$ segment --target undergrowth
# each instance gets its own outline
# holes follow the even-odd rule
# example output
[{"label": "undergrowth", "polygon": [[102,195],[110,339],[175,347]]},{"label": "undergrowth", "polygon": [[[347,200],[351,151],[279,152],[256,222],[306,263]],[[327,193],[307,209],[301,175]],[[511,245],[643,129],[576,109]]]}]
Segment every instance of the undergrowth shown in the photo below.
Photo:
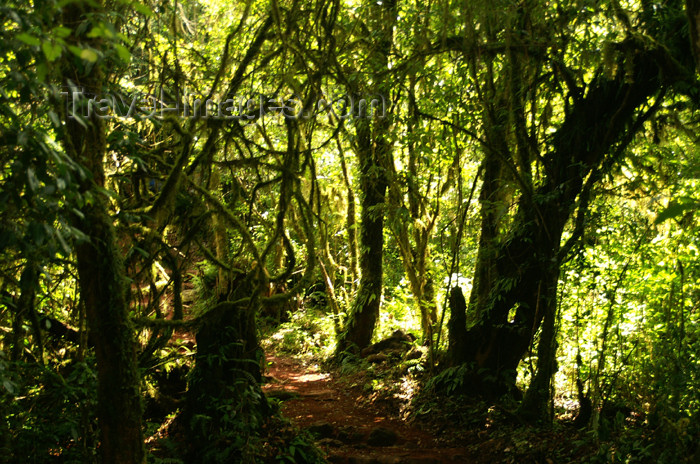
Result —
[{"label": "undergrowth", "polygon": [[268,321],[266,326],[263,330],[262,344],[265,351],[269,353],[274,352],[288,355],[292,355],[309,360],[311,359],[320,360],[326,359],[331,356],[335,349],[335,337],[330,334],[335,334],[334,323],[334,315],[319,308],[313,307],[309,308],[302,308],[289,315],[289,321],[278,324]]}]

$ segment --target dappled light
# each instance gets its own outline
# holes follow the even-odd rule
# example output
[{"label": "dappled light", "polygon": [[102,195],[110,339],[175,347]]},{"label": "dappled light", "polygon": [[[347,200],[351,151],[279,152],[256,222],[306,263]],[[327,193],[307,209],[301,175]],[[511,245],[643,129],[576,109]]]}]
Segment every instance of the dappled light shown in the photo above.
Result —
[{"label": "dappled light", "polygon": [[700,2],[696,0],[539,2],[418,0],[118,0],[2,0],[0,16],[0,463],[182,464],[693,463],[700,459]]}]

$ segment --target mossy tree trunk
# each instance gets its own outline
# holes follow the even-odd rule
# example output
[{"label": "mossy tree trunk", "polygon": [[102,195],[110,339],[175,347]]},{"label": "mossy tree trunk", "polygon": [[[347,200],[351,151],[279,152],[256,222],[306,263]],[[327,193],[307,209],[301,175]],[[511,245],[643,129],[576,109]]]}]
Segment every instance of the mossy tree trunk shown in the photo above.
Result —
[{"label": "mossy tree trunk", "polygon": [[[387,182],[383,161],[388,147],[381,143],[373,144],[370,138],[369,127],[358,128],[359,142],[358,153],[360,160],[361,207],[360,238],[360,270],[361,274],[358,292],[353,303],[353,307],[345,328],[338,341],[337,350],[339,354],[347,350],[361,350],[370,344],[378,316],[382,294],[383,277],[384,217],[384,205]],[[369,126],[368,120],[357,123]]]},{"label": "mossy tree trunk", "polygon": [[[221,302],[203,315],[196,337],[197,349],[194,368],[190,374],[184,409],[179,419],[187,435],[187,462],[207,464],[214,463],[242,462],[246,454],[246,443],[252,435],[259,431],[269,410],[265,397],[260,389],[262,352],[258,342],[255,321],[255,309],[258,300],[254,298],[249,305],[237,305],[228,301]],[[246,295],[240,288],[248,288],[245,284],[234,291],[239,295]],[[233,282],[234,287],[242,282]]]},{"label": "mossy tree trunk", "polygon": [[34,342],[37,347],[37,361],[42,365],[44,361],[42,333],[35,304],[39,275],[39,270],[38,266],[31,258],[27,258],[27,261],[21,275],[19,284],[20,288],[20,294],[17,300],[13,322],[11,360],[16,361],[21,359],[23,354],[25,337],[24,325],[24,321],[28,319],[31,324],[35,340]]},{"label": "mossy tree trunk", "polygon": [[686,12],[688,16],[689,26],[689,34],[692,52],[695,60],[696,69],[700,72],[700,0],[686,0]]},{"label": "mossy tree trunk", "polygon": [[[390,166],[391,181],[389,189],[389,212],[390,228],[395,238],[417,312],[420,317],[422,332],[422,343],[427,346],[432,343],[437,321],[437,307],[432,279],[430,241],[440,210],[440,195],[451,181],[451,167],[443,185],[435,187],[429,183],[422,190],[419,181],[423,168],[419,149],[416,145],[414,137],[410,137],[405,143],[408,156],[407,163],[402,180],[394,166]],[[415,90],[417,77],[413,72],[409,77],[408,95],[410,116],[407,120],[407,133],[412,134],[420,127],[420,118]]]},{"label": "mossy tree trunk", "polygon": [[[360,113],[355,121],[356,131],[356,143],[355,150],[359,161],[361,217],[360,226],[360,284],[350,315],[343,332],[339,336],[336,352],[340,357],[345,351],[357,351],[367,347],[370,343],[379,314],[383,288],[383,264],[385,201],[388,184],[387,170],[390,159],[391,143],[389,139],[389,131],[391,124],[389,114],[372,115],[372,110],[368,104]],[[393,29],[397,13],[396,0],[389,0],[381,3],[371,2],[370,9],[370,28],[375,32],[376,41],[368,52],[367,61],[375,88],[362,90],[367,91],[368,95],[361,95],[356,88],[353,94],[368,97],[370,93],[384,99],[385,104],[389,104],[391,86],[386,76],[393,39]]]},{"label": "mossy tree trunk", "polygon": [[[81,115],[80,121],[71,114],[64,114],[65,123],[63,140],[66,152],[85,168],[86,174],[80,181],[80,191],[84,201],[72,224],[86,235],[88,240],[77,244],[75,250],[77,258],[81,301],[84,305],[91,338],[94,342],[98,373],[98,422],[100,429],[100,454],[102,463],[145,463],[142,430],[140,379],[137,368],[135,334],[129,319],[124,270],[120,251],[117,246],[112,220],[108,212],[107,197],[99,190],[104,186],[105,176],[103,164],[106,151],[105,123],[93,112],[90,116]],[[62,73],[64,89],[72,86],[98,93],[104,86],[105,77],[102,62],[89,63],[69,54],[64,59]],[[102,12],[99,2],[66,4],[63,11],[63,23],[74,30],[71,39],[99,50],[101,46],[98,39],[85,36],[78,32],[83,21]]]},{"label": "mossy tree trunk", "polygon": [[538,369],[520,410],[527,419],[546,420],[550,380],[555,370],[555,323],[557,287],[561,263],[567,254],[569,242],[562,247],[561,241],[564,228],[578,206],[578,215],[585,214],[590,187],[616,162],[643,122],[654,113],[655,107],[645,108],[649,99],[659,95],[669,82],[662,80],[658,51],[637,50],[634,54],[634,76],[620,72],[613,80],[600,75],[591,82],[586,96],[578,99],[552,140],[552,148],[543,158],[545,178],[531,193],[523,192],[518,200],[518,208],[507,233],[498,240],[482,240],[479,246],[488,246],[477,262],[472,311],[476,313],[475,324],[469,327],[454,327],[450,335],[466,342],[452,345],[461,347],[459,352],[449,353],[455,363],[471,363],[481,379],[474,387],[485,393],[502,393],[515,388],[516,367],[529,349],[535,335],[544,321],[538,353]]},{"label": "mossy tree trunk", "polygon": [[356,215],[355,194],[350,181],[350,178],[343,148],[338,136],[336,140],[340,157],[340,160],[347,201],[346,221],[347,243],[350,261],[351,290],[354,292],[357,286],[357,280],[359,275],[358,264],[358,255],[357,234]]}]

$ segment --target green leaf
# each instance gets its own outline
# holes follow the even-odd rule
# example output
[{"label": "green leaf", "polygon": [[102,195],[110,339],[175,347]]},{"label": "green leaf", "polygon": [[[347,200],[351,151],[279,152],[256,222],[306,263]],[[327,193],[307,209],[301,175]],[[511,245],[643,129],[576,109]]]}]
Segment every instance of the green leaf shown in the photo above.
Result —
[{"label": "green leaf", "polygon": [[117,52],[119,57],[123,62],[127,63],[130,61],[131,55],[131,54],[127,48],[120,44],[114,44],[114,46]]},{"label": "green leaf", "polygon": [[94,50],[89,49],[85,49],[75,46],[69,46],[69,50],[74,54],[80,58],[93,63],[97,61],[98,55]]},{"label": "green leaf", "polygon": [[46,242],[46,230],[39,223],[33,222],[29,224],[27,229],[28,235],[31,239],[32,243],[33,241],[35,245],[41,245]]},{"label": "green leaf", "polygon": [[89,242],[90,240],[88,236],[84,233],[78,229],[74,227],[67,227],[67,230],[73,237],[77,242]]},{"label": "green leaf", "polygon": [[84,220],[85,218],[85,217],[82,211],[81,211],[76,208],[71,208],[71,210],[79,219]]},{"label": "green leaf", "polygon": [[62,252],[64,256],[69,256],[71,252],[71,248],[70,247],[64,238],[61,232],[55,229],[54,234],[58,241]]},{"label": "green leaf", "polygon": [[80,124],[83,128],[87,129],[88,127],[86,121],[79,115],[75,113],[73,113],[69,116],[73,119]]},{"label": "green leaf", "polygon": [[47,74],[48,74],[48,68],[46,64],[47,63],[42,62],[37,64],[36,68],[36,72],[37,80],[40,82],[45,82]]},{"label": "green leaf", "polygon": [[80,55],[80,58],[92,63],[96,62],[98,58],[98,54],[93,50],[89,49],[83,49]]},{"label": "green leaf", "polygon": [[662,211],[658,215],[655,221],[655,224],[659,224],[669,219],[674,218],[683,214],[687,211],[690,210],[696,209],[700,207],[700,202],[695,201],[691,199],[682,199],[680,202],[675,200],[671,201],[667,207]]},{"label": "green leaf", "polygon": [[113,199],[118,199],[118,194],[114,191],[103,187],[97,186],[96,191],[104,195]]},{"label": "green leaf", "polygon": [[62,50],[60,45],[53,43],[49,41],[43,41],[42,45],[42,49],[48,61],[51,62],[55,61],[56,59],[60,57]]},{"label": "green leaf", "polygon": [[17,35],[17,39],[23,42],[28,45],[35,46],[39,46],[42,42],[37,38],[27,33],[24,33],[24,32]]},{"label": "green leaf", "polygon": [[87,37],[92,38],[96,38],[104,36],[104,29],[100,26],[94,26],[91,31],[87,34]]},{"label": "green leaf", "polygon": [[82,52],[82,48],[76,46],[70,45],[68,47],[71,52],[77,56],[81,56],[80,55]]},{"label": "green leaf", "polygon": [[136,1],[131,4],[132,7],[139,13],[145,16],[149,17],[153,15],[153,13],[151,9],[146,5]]},{"label": "green leaf", "polygon": [[51,110],[48,113],[49,117],[56,128],[58,128],[61,126],[61,122],[57,113]]},{"label": "green leaf", "polygon": [[69,36],[72,30],[68,28],[63,26],[57,26],[52,30],[52,34],[56,37],[61,38],[65,38]]},{"label": "green leaf", "polygon": [[17,145],[25,147],[28,143],[28,136],[26,131],[21,131],[17,136]]},{"label": "green leaf", "polygon": [[9,380],[5,379],[3,381],[3,385],[6,391],[11,394],[15,395],[16,389],[15,384]]}]

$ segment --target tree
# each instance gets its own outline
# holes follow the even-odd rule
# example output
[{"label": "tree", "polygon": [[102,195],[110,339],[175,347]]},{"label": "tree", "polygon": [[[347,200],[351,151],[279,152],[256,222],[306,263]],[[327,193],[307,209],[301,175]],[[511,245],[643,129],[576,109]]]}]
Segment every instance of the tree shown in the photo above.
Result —
[{"label": "tree", "polygon": [[[344,351],[363,349],[369,345],[379,313],[382,295],[385,199],[388,182],[387,172],[391,147],[389,132],[391,124],[391,115],[373,115],[372,106],[358,109],[358,117],[355,121],[355,149],[358,159],[360,175],[360,198],[361,210],[360,233],[360,281],[351,312],[343,332],[338,339],[336,352],[341,356]],[[371,2],[367,7],[369,28],[376,35],[377,41],[368,50],[363,62],[372,77],[373,89],[355,84],[351,75],[345,78],[352,95],[363,96],[363,91],[378,96],[389,104],[391,86],[386,76],[392,44],[393,28],[396,17],[396,0],[380,3]],[[342,77],[346,71],[339,69]]]},{"label": "tree", "polygon": [[[95,342],[98,370],[98,416],[101,433],[100,453],[103,463],[145,463],[141,418],[140,378],[137,367],[134,330],[128,317],[129,309],[126,294],[124,269],[117,243],[112,220],[109,215],[104,192],[105,181],[104,162],[106,151],[106,137],[104,123],[95,110],[83,119],[83,115],[71,114],[62,104],[60,108],[65,124],[62,140],[67,154],[86,169],[87,176],[80,181],[80,191],[91,198],[74,214],[73,225],[85,234],[86,240],[76,246],[81,298],[86,309],[89,330]],[[105,82],[104,62],[98,60],[89,47],[84,58],[70,55],[65,57],[62,70],[62,84],[65,89],[92,89],[100,94]],[[70,42],[98,49],[102,48],[101,40],[86,35],[85,28],[80,27],[87,18],[105,13],[100,4],[73,3],[64,7],[62,23],[73,27]],[[81,108],[86,108],[88,103],[84,99],[79,103]]]},{"label": "tree", "polygon": [[[502,71],[486,80],[482,95],[484,108],[485,187],[482,191],[482,238],[476,269],[471,311],[476,313],[476,323],[455,335],[467,341],[465,351],[451,354],[458,362],[470,363],[509,390],[514,384],[516,369],[541,326],[538,356],[538,368],[520,409],[524,416],[538,420],[546,417],[550,380],[555,368],[555,322],[560,266],[580,236],[593,185],[621,159],[635,135],[658,109],[660,101],[674,84],[691,78],[681,36],[676,32],[681,8],[669,5],[671,13],[661,18],[655,10],[642,8],[637,31],[644,31],[659,42],[642,39],[631,28],[625,38],[608,44],[615,61],[607,68],[600,63],[590,82],[583,81],[584,65],[576,69],[563,52],[567,43],[565,32],[557,32],[564,41],[561,47],[546,48],[556,37],[533,18],[542,17],[535,6],[523,5],[499,18],[485,17],[486,35],[467,35],[468,40],[453,40],[464,54],[479,50],[488,57],[495,51],[504,56],[486,67],[488,73],[502,59]],[[515,213],[502,224],[490,216],[493,194],[505,191],[514,196]],[[556,95],[565,85],[568,91],[558,97],[565,103],[555,119],[548,104],[541,109],[538,97],[539,82],[548,82],[542,95]],[[571,236],[562,244],[563,232],[576,211]],[[544,72],[541,63],[545,58],[555,64],[552,72]],[[552,13],[565,24],[572,17],[559,10]],[[627,26],[625,15],[617,12],[612,19]],[[554,130],[551,137],[546,134],[549,126]]]},{"label": "tree", "polygon": [[[553,416],[553,379],[567,378],[581,404],[577,425],[589,425],[601,441],[616,422],[605,408],[629,406],[645,418],[626,456],[640,450],[666,461],[696,452],[698,352],[697,178],[698,6],[697,0],[631,3],[582,1],[569,5],[530,1],[518,3],[368,1],[353,6],[336,0],[213,1],[181,0],[174,4],[124,3],[42,1],[31,5],[9,0],[0,7],[0,340],[0,459],[79,461],[144,462],[143,430],[152,430],[180,407],[167,435],[186,435],[171,457],[193,462],[227,462],[258,458],[280,440],[261,440],[275,420],[260,385],[265,364],[260,335],[278,324],[285,309],[299,311],[304,328],[293,317],[283,325],[330,350],[336,340],[336,359],[363,352],[376,334],[402,327],[432,344],[422,376],[446,363],[453,366],[428,382],[452,392],[494,398],[527,387],[518,412],[525,421],[548,422]],[[435,302],[444,294],[449,320],[446,358],[441,357],[442,323]],[[320,303],[301,296],[325,290],[330,312]],[[659,453],[641,445],[649,437],[664,445]]]}]

